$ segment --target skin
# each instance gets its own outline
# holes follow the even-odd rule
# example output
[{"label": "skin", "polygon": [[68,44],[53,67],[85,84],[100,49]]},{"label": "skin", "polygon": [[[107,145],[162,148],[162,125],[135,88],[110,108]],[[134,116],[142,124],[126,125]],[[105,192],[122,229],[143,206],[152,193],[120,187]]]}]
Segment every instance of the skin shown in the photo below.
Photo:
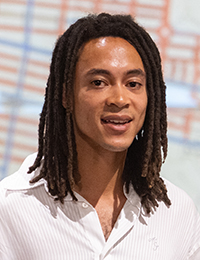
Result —
[{"label": "skin", "polygon": [[86,43],[81,52],[76,67],[74,87],[74,97],[73,116],[78,158],[78,166],[81,177],[81,183],[75,187],[75,191],[84,197],[97,211],[105,238],[107,239],[126,200],[123,191],[123,185],[121,177],[123,171],[127,150],[133,141],[136,135],[142,127],[145,117],[147,104],[146,77],[144,67],[141,59],[135,48],[124,39],[117,37],[101,37],[103,38],[93,39]]}]

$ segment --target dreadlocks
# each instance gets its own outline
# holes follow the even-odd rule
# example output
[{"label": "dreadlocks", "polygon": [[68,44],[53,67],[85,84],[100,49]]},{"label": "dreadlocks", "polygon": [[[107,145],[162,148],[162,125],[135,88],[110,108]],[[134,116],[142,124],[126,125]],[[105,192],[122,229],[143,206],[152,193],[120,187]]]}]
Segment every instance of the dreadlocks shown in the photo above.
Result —
[{"label": "dreadlocks", "polygon": [[[40,119],[39,130],[39,144],[37,157],[33,165],[29,169],[29,174],[40,166],[43,157],[40,174],[31,181],[36,183],[40,178],[45,178],[48,184],[49,192],[55,196],[62,202],[68,191],[76,200],[73,190],[74,184],[78,183],[80,179],[78,172],[76,147],[71,108],[73,85],[76,64],[79,57],[80,50],[86,42],[92,39],[109,36],[116,37],[120,37],[128,41],[137,51],[142,59],[147,77],[148,104],[145,121],[143,127],[140,131],[128,150],[123,177],[127,192],[129,191],[129,185],[132,184],[135,190],[141,198],[142,204],[148,213],[158,206],[158,201],[163,201],[168,207],[171,203],[167,195],[167,191],[163,181],[159,175],[162,165],[167,155],[167,123],[165,93],[165,85],[163,80],[160,55],[156,46],[146,31],[134,21],[132,17],[128,15],[113,15],[102,13],[98,15],[90,15],[80,19],[69,28],[58,40],[53,53],[50,69],[50,74],[48,79],[44,104]],[[67,101],[67,108],[62,106],[63,92]]]}]

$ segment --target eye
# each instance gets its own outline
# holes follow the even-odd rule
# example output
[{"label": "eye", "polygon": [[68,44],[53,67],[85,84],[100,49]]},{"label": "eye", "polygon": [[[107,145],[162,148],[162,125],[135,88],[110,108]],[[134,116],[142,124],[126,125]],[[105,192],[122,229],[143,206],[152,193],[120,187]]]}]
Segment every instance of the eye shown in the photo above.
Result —
[{"label": "eye", "polygon": [[92,83],[96,86],[100,86],[102,82],[101,80],[94,80]]},{"label": "eye", "polygon": [[97,87],[101,87],[105,86],[105,83],[101,80],[95,80],[91,82],[93,83],[92,84],[96,86]]},{"label": "eye", "polygon": [[132,88],[139,88],[143,85],[141,83],[137,82],[132,81],[134,82],[129,82],[127,85]]}]

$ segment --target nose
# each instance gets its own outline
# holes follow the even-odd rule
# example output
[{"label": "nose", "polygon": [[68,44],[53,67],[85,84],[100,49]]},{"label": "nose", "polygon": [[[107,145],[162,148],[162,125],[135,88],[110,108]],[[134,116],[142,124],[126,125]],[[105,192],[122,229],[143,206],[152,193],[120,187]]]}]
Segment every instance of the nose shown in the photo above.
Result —
[{"label": "nose", "polygon": [[107,105],[110,106],[114,106],[120,108],[128,107],[129,105],[129,95],[128,91],[125,86],[124,86],[120,84],[116,84],[111,87],[110,90],[109,94],[107,98]]}]

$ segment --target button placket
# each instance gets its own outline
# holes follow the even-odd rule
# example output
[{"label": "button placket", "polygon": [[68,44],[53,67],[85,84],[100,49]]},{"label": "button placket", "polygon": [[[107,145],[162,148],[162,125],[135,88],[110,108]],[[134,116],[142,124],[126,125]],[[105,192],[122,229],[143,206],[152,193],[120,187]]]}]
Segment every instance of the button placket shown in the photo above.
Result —
[{"label": "button placket", "polygon": [[91,247],[93,250],[98,260],[99,258],[100,253],[101,255],[102,250],[105,245],[105,240],[102,231],[98,216],[96,210],[86,201],[82,199],[78,201],[79,205],[79,208],[81,216],[82,216],[81,221],[85,230],[85,233],[87,236],[88,241],[90,241]]}]

